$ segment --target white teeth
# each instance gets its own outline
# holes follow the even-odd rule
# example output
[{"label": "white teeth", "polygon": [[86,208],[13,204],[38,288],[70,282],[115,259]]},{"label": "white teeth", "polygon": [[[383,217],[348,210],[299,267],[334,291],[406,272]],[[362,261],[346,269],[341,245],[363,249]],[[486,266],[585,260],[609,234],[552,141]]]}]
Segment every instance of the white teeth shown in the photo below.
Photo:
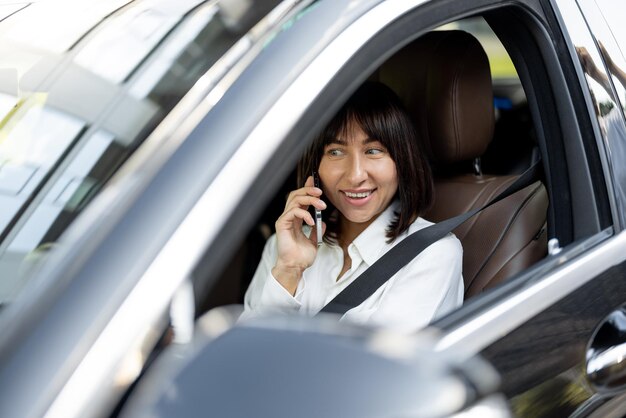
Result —
[{"label": "white teeth", "polygon": [[368,192],[357,193],[345,192],[346,196],[350,198],[364,198],[370,195],[372,193],[368,191]]}]

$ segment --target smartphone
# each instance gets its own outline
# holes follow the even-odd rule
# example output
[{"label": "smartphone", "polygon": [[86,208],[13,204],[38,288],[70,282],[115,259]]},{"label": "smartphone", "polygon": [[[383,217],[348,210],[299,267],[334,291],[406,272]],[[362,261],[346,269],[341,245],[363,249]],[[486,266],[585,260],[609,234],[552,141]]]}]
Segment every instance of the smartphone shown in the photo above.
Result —
[{"label": "smartphone", "polygon": [[[322,213],[320,209],[314,208],[314,212],[315,216],[314,215],[316,230],[317,238],[317,242],[318,248],[322,243]],[[312,174],[314,181],[314,186],[321,189],[319,177],[315,170]]]}]

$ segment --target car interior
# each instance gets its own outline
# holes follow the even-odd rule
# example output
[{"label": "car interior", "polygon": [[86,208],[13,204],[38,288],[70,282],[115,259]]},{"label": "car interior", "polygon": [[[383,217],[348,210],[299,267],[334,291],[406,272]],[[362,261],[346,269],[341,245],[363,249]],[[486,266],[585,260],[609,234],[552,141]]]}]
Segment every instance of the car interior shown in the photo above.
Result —
[{"label": "car interior", "polygon": [[[423,217],[433,222],[438,222],[483,206],[509,186],[525,170],[541,158],[524,91],[505,51],[483,18],[477,17],[449,24],[425,34],[401,49],[374,71],[368,78],[385,84],[395,91],[411,115],[428,152],[435,179],[435,197],[433,205]],[[547,253],[547,227],[548,195],[542,179],[536,178],[531,184],[474,216],[454,231],[464,247],[463,273],[466,299],[495,286],[541,260]],[[217,306],[242,303],[245,291],[254,273],[266,240],[273,232],[274,222],[282,212],[287,194],[296,187],[295,169],[276,194],[210,291],[199,303],[199,314]],[[498,74],[493,61],[506,61],[506,74]],[[495,43],[500,48],[494,53],[486,53]],[[196,270],[197,275],[203,274],[201,263]]]},{"label": "car interior", "polygon": [[[431,152],[435,174],[435,201],[433,207],[423,216],[433,222],[438,222],[483,206],[502,191],[517,178],[516,173],[483,173],[481,159],[494,138],[495,116],[489,64],[486,54],[476,38],[463,30],[431,32],[397,53],[380,68],[378,74],[379,80],[393,88],[404,100]],[[548,202],[546,189],[538,179],[521,191],[479,213],[454,231],[463,244],[464,252],[463,273],[467,297],[474,295],[531,265],[545,255],[547,246],[545,226]],[[419,68],[412,74],[404,69],[412,67]]]}]

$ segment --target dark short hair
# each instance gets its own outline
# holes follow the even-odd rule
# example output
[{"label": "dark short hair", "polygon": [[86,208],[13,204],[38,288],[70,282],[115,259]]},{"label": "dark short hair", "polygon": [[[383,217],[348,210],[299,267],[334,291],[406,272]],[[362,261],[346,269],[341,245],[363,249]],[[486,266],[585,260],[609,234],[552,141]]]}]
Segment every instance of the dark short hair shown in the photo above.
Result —
[{"label": "dark short hair", "polygon": [[[413,221],[431,206],[433,195],[433,186],[431,170],[416,130],[409,115],[395,93],[387,86],[378,82],[367,82],[359,87],[322,131],[314,140],[298,165],[298,186],[302,187],[310,173],[318,170],[325,146],[338,138],[346,135],[354,122],[369,136],[381,142],[388,151],[396,166],[398,181],[397,197],[400,202],[400,210],[387,229],[388,242],[392,241],[409,228]],[[327,218],[327,243],[336,241],[338,229],[337,220]],[[328,207],[326,213],[333,213],[335,208],[326,200]]]}]

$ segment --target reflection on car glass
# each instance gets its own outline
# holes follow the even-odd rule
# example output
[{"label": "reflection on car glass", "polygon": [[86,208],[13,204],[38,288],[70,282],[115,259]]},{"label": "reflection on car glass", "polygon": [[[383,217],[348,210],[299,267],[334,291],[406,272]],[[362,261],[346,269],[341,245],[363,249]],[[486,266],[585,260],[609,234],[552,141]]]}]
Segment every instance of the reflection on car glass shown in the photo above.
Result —
[{"label": "reflection on car glass", "polygon": [[20,3],[4,4],[0,4],[0,21],[1,21],[14,14],[20,10],[28,6],[30,4],[26,2],[18,2]]},{"label": "reflection on car glass", "polygon": [[[60,53],[68,50],[81,38],[108,15],[132,0],[67,0],[64,8],[60,8],[55,4],[50,4],[46,1],[21,3],[24,7],[10,15],[2,21],[2,28],[6,33],[6,39],[12,40],[22,46],[26,45],[30,47],[56,53]],[[11,5],[6,5],[0,11],[9,14]],[[63,22],[62,26],[58,22]]]},{"label": "reflection on car glass", "polygon": [[202,51],[194,43],[201,31],[205,29],[218,10],[216,6],[204,7],[191,17],[186,24],[181,27],[179,31],[175,33],[168,39],[167,43],[157,57],[155,57],[155,62],[144,72],[139,77],[132,87],[130,91],[133,96],[140,98],[146,97],[163,77],[166,72],[174,68],[181,72],[185,72],[185,66],[176,63],[185,48],[192,47],[199,53]]},{"label": "reflection on car glass", "polygon": [[[0,275],[7,278],[0,287],[0,301],[8,300],[29,276],[32,256],[42,248],[51,249],[70,224],[170,111],[210,68],[276,4],[272,1],[254,5],[246,0],[235,0],[221,3],[199,0],[68,0],[68,4],[78,1],[76,7],[56,12],[63,13],[68,23],[59,27],[55,12],[44,6],[46,2],[34,3],[0,23],[0,53],[5,64],[0,75],[0,204]],[[37,31],[32,30],[33,23],[38,24]]]},{"label": "reflection on car glass", "polygon": [[[590,77],[602,87],[607,94],[606,98],[593,97],[603,132],[610,142],[610,157],[613,163],[613,169],[618,180],[614,185],[617,195],[621,197],[621,202],[626,202],[626,168],[623,163],[626,159],[626,130],[624,114],[624,109],[620,108],[621,102],[616,96],[614,86],[610,81],[605,71],[600,69],[587,49],[581,46],[575,48],[584,70]],[[626,72],[618,66],[602,43],[598,41],[598,47],[602,60],[613,77],[621,86],[620,90],[626,89]],[[626,214],[619,212],[622,221],[626,223]]]},{"label": "reflection on car glass", "polygon": [[89,39],[78,54],[75,59],[78,64],[103,77],[115,83],[123,81],[156,46],[190,9],[202,2],[200,1],[181,3],[176,0],[153,0],[130,4],[124,12],[113,17]]}]

